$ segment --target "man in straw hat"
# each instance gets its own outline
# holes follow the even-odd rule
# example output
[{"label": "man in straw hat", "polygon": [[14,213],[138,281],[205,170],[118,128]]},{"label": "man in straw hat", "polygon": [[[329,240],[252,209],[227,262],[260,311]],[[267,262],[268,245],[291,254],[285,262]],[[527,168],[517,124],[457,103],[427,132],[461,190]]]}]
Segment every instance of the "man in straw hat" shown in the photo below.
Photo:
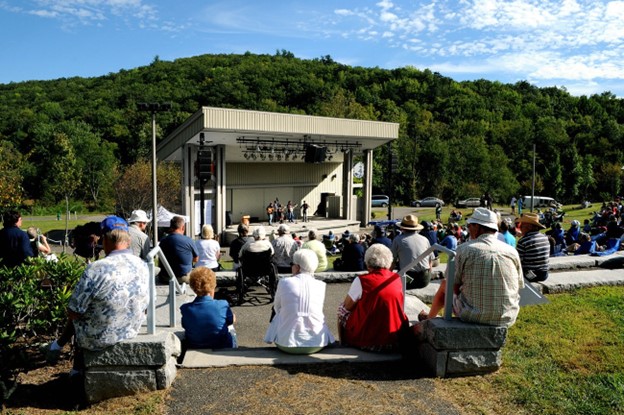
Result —
[{"label": "man in straw hat", "polygon": [[[431,247],[428,239],[416,232],[424,228],[419,222],[418,217],[410,214],[404,217],[401,222],[400,227],[402,234],[394,238],[391,249],[397,269],[401,269],[409,264],[423,253]],[[412,270],[407,271],[408,280],[407,289],[423,288],[428,285],[431,278],[432,263],[435,254],[431,253],[417,264]]]},{"label": "man in straw hat", "polygon": [[[459,245],[456,252],[456,261],[454,286],[453,313],[463,321],[484,324],[510,327],[515,321],[519,311],[520,289],[524,287],[521,264],[517,251],[509,245],[497,239],[498,217],[496,213],[484,208],[476,208],[467,222],[471,240]],[[419,320],[435,318],[444,305],[447,280],[443,280],[435,296],[429,313],[420,312]]]},{"label": "man in straw hat", "polygon": [[522,236],[518,241],[516,247],[520,257],[525,278],[531,282],[537,282],[546,280],[548,276],[550,249],[550,244],[547,236],[538,231],[546,227],[539,222],[538,214],[532,213],[526,213],[516,219],[516,224],[519,225]]}]

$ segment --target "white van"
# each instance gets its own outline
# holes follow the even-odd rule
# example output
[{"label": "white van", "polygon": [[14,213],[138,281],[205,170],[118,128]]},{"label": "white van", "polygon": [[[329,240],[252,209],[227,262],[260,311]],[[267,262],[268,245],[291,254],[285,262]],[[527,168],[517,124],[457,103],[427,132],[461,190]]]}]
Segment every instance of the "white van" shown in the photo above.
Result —
[{"label": "white van", "polygon": [[[554,199],[550,197],[534,196],[533,201],[533,208],[546,208],[553,207],[558,208],[562,205]],[[524,196],[522,200],[524,209],[531,209],[531,202],[532,196]]]}]

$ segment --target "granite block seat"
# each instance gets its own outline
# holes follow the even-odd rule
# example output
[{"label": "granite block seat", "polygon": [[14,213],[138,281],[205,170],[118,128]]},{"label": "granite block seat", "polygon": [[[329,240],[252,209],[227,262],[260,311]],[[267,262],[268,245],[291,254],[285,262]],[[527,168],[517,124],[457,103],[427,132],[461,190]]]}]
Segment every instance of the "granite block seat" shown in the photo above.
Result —
[{"label": "granite block seat", "polygon": [[502,361],[502,354],[501,349],[505,344],[507,333],[507,327],[483,325],[463,322],[456,318],[449,320],[441,318],[435,318],[422,322],[416,326],[416,333],[418,340],[418,356],[420,360],[434,376],[443,377],[464,376],[482,374],[496,371],[500,368]]},{"label": "granite block seat", "polygon": [[84,352],[85,366],[85,390],[87,401],[93,403],[114,397],[131,395],[144,391],[153,391],[168,388],[172,383],[177,373],[177,359],[181,353],[181,342],[175,334],[170,332],[160,332],[153,335],[141,334],[133,339],[123,341],[98,352],[88,351]]}]

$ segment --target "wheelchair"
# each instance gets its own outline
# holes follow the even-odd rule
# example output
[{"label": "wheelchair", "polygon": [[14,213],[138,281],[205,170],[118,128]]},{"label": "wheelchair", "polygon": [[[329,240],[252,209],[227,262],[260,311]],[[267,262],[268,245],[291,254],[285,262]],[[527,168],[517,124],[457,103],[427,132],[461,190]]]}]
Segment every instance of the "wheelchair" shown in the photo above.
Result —
[{"label": "wheelchair", "polygon": [[271,302],[274,300],[278,279],[278,271],[277,267],[271,260],[271,251],[268,250],[256,253],[252,252],[245,252],[244,256],[241,260],[241,265],[236,272],[236,294],[237,306],[243,303],[245,294],[247,293],[252,285],[264,287],[270,296]]}]

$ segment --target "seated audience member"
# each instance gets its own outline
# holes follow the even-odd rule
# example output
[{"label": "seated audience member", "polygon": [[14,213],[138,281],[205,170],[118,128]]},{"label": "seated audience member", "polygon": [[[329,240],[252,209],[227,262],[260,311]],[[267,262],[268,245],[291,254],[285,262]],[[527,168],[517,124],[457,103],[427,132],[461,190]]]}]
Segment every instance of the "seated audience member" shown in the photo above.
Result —
[{"label": "seated audience member", "polygon": [[129,231],[131,238],[131,248],[134,254],[145,261],[147,260],[151,247],[148,235],[145,232],[149,220],[145,211],[138,209],[133,211],[128,221],[129,225]]},{"label": "seated audience member", "polygon": [[185,344],[187,348],[196,349],[209,349],[232,348],[237,347],[236,334],[234,330],[235,316],[226,300],[215,300],[216,278],[214,271],[207,267],[195,268],[189,275],[190,286],[197,296],[193,302],[184,304],[180,307],[182,318],[182,325],[185,330]]},{"label": "seated audience member", "polygon": [[54,262],[59,261],[55,254],[53,254],[51,249],[48,243],[45,235],[39,233],[38,229],[34,227],[30,227],[27,229],[27,233],[30,240],[32,251],[36,254],[41,257]]},{"label": "seated audience member", "polygon": [[27,258],[38,256],[38,252],[33,251],[27,233],[21,230],[22,220],[21,214],[17,211],[12,210],[4,213],[3,218],[3,228],[0,232],[0,266],[14,267],[22,264]]},{"label": "seated audience member", "polygon": [[279,273],[290,273],[293,256],[299,247],[295,240],[289,235],[289,227],[285,224],[281,224],[278,228],[278,237],[271,242],[275,253],[273,257],[273,261],[277,267]]},{"label": "seated audience member", "polygon": [[326,284],[314,278],[313,274],[318,265],[318,259],[315,253],[308,249],[302,249],[295,252],[292,262],[292,276],[280,280],[275,294],[274,307],[275,314],[267,330],[264,341],[268,343],[275,343],[278,348],[286,353],[297,354],[311,354],[319,351],[335,341],[326,323],[323,311]]},{"label": "seated audience member", "polygon": [[220,244],[215,238],[213,227],[209,224],[203,224],[201,232],[201,239],[195,241],[197,251],[199,252],[199,258],[195,266],[198,267],[204,267],[209,268],[215,272],[220,270],[220,265],[218,261],[220,257]]},{"label": "seated audience member", "polygon": [[570,227],[566,233],[565,231],[565,245],[568,246],[579,242],[579,237],[581,232],[580,227],[580,222],[577,220],[573,220]]},{"label": "seated audience member", "polygon": [[[185,235],[186,227],[184,218],[180,216],[174,216],[170,221],[170,233],[160,241],[159,245],[171,268],[175,276],[180,284],[189,282],[188,274],[191,272],[194,263],[197,262],[199,254],[194,241],[189,237]],[[165,269],[161,269],[159,276],[161,283],[168,283],[170,278]]]},{"label": "seated audience member", "polygon": [[551,246],[547,236],[539,231],[545,228],[539,221],[539,217],[534,213],[526,213],[521,217],[517,218],[515,222],[519,224],[522,236],[517,243],[516,248],[520,257],[525,278],[531,282],[545,281],[548,277],[550,250]]},{"label": "seated audience member", "polygon": [[391,248],[391,246],[392,242],[390,238],[388,238],[383,230],[380,226],[376,225],[374,228],[373,233],[373,238],[370,243],[369,246],[374,244],[379,243],[389,248]]},{"label": "seated audience member", "polygon": [[[393,239],[391,250],[394,256],[394,260],[396,264],[396,269],[400,270],[406,267],[430,248],[429,240],[424,236],[416,232],[423,229],[423,226],[418,223],[418,218],[413,215],[407,215],[402,220],[400,226],[402,233]],[[406,272],[407,284],[407,289],[414,289],[423,288],[428,285],[432,277],[432,269],[434,257],[433,252]]]},{"label": "seated audience member", "polygon": [[244,262],[246,253],[258,253],[263,252],[267,250],[271,252],[271,257],[274,253],[274,249],[270,241],[266,240],[266,231],[263,226],[259,226],[254,229],[253,234],[253,240],[248,241],[241,249],[239,256],[240,261]]},{"label": "seated audience member", "polygon": [[46,354],[46,360],[51,363],[57,361],[64,346],[74,337],[76,346],[74,353],[74,366],[69,375],[80,374],[84,369],[83,350],[98,351],[124,340],[136,337],[144,320],[149,299],[148,288],[149,273],[145,262],[133,254],[130,248],[131,239],[126,221],[116,216],[110,216],[101,221],[101,231],[105,258],[89,264],[75,286],[68,305],[68,322],[60,338],[51,344]]},{"label": "seated audience member", "polygon": [[502,241],[515,248],[516,246],[516,240],[515,236],[511,234],[510,229],[513,229],[513,227],[507,219],[500,221],[499,228],[498,239]]},{"label": "seated audience member", "polygon": [[550,238],[552,238],[551,256],[555,256],[563,250],[565,249],[565,233],[563,230],[560,222],[554,222],[550,230],[546,231],[546,235]]},{"label": "seated audience member", "polygon": [[[497,239],[498,218],[495,213],[484,208],[475,208],[474,213],[467,221],[471,240],[457,247],[456,256],[453,308],[453,313],[463,321],[489,325],[512,326],[516,320],[519,311],[520,289],[524,287],[520,258],[514,248]],[[444,279],[435,295],[429,313],[421,312],[418,317],[420,321],[436,317],[444,306],[447,287]]]},{"label": "seated audience member", "polygon": [[365,250],[363,246],[360,242],[360,237],[357,233],[353,233],[348,237],[348,241],[344,245],[341,259],[334,262],[334,269],[341,271],[363,271],[365,268],[364,260]]},{"label": "seated audience member", "polygon": [[326,251],[324,244],[316,239],[317,238],[315,230],[309,230],[308,235],[308,240],[302,245],[302,249],[309,249],[315,252],[317,256],[318,260],[318,265],[315,272],[321,272],[326,270],[328,266]]},{"label": "seated audience member", "polygon": [[403,309],[403,286],[400,276],[390,270],[393,260],[392,252],[382,244],[374,244],[366,251],[365,260],[369,273],[355,278],[344,301],[338,308],[338,326],[341,344],[374,351],[394,350],[398,347],[399,331],[408,321]]},{"label": "seated audience member", "polygon": [[339,252],[338,248],[336,244],[336,240],[335,236],[331,230],[330,230],[328,234],[326,235],[322,235],[322,241],[326,249],[328,254],[333,255],[334,255]]},{"label": "seated audience member", "polygon": [[453,232],[452,226],[450,225],[449,224],[449,229],[445,237],[441,240],[440,245],[441,245],[453,251],[457,250],[458,243],[457,238]]},{"label": "seated audience member", "polygon": [[249,228],[246,224],[240,223],[237,228],[238,236],[235,240],[230,243],[230,249],[229,254],[233,261],[233,270],[236,271],[240,266],[240,260],[239,256],[242,248],[252,238],[248,236]]}]

